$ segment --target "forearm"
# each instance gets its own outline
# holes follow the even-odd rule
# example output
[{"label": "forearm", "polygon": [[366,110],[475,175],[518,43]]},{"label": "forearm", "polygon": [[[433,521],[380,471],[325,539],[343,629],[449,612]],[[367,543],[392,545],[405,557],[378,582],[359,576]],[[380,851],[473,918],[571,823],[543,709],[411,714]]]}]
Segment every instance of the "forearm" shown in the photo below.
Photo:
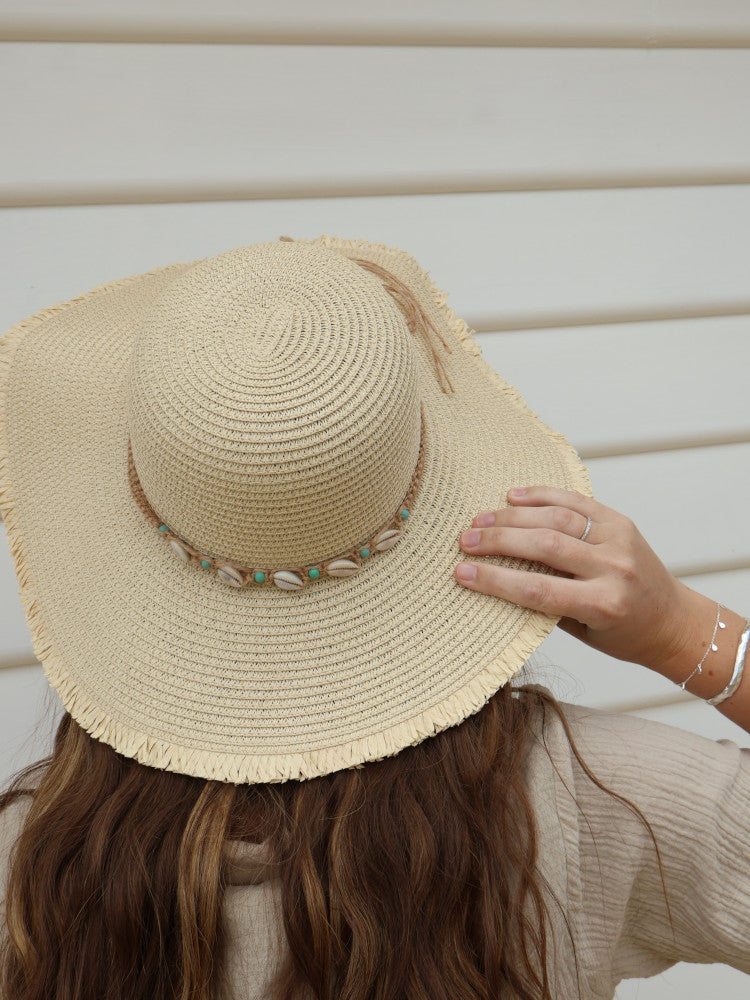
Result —
[{"label": "forearm", "polygon": [[[702,659],[710,643],[716,621],[717,602],[695,591],[678,581],[680,593],[684,601],[683,633],[680,648],[662,662],[647,665],[676,684],[682,684]],[[684,689],[702,699],[713,697],[725,688],[732,675],[740,637],[746,626],[746,621],[742,616],[728,608],[721,608],[721,621],[726,622],[726,628],[717,630],[715,641],[717,651],[709,650],[703,663],[701,672],[695,673]],[[744,672],[739,686],[734,693],[713,708],[750,733],[750,649],[748,649]]]}]

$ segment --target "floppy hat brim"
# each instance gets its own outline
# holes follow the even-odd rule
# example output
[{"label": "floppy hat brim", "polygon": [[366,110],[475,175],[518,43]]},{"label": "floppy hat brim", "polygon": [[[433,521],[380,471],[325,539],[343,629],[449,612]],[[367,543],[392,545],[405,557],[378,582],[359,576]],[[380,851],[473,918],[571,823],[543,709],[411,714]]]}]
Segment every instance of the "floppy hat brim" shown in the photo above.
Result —
[{"label": "floppy hat brim", "polygon": [[[0,507],[35,653],[67,711],[89,734],[143,764],[208,779],[245,783],[309,778],[388,756],[465,719],[512,677],[560,620],[459,585],[453,567],[465,558],[458,537],[479,510],[507,505],[506,491],[513,484],[539,482],[593,496],[588,471],[571,445],[528,408],[521,394],[486,363],[466,323],[447,305],[447,298],[409,253],[383,244],[324,235],[307,243],[380,263],[409,287],[452,350],[439,349],[456,392],[442,392],[428,345],[415,337],[426,429],[424,468],[411,516],[398,544],[375,557],[352,578],[319,579],[295,593],[268,586],[233,588],[175,557],[135,504],[128,484],[126,374],[137,324],[163,289],[197,261],[178,263],[102,285],[17,323],[0,339]],[[484,556],[486,562],[552,574],[548,566],[503,556]]]}]

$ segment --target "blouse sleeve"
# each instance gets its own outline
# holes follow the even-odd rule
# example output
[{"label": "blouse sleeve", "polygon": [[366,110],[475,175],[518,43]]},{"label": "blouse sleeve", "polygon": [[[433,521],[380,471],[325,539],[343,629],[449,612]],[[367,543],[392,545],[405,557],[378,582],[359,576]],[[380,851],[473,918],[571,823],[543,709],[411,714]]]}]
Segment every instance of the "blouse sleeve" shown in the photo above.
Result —
[{"label": "blouse sleeve", "polygon": [[678,962],[723,963],[750,974],[750,749],[727,739],[714,741],[670,725],[628,715],[567,705],[572,731],[584,760],[601,782],[639,807],[652,826],[661,857],[674,928],[670,925],[656,853],[646,826],[628,808],[594,786],[573,757],[575,792],[587,818],[579,814],[578,863],[587,924],[586,935],[594,961],[610,968],[614,985],[621,979],[653,975]]},{"label": "blouse sleeve", "polygon": [[5,910],[10,854],[22,829],[31,804],[31,797],[24,795],[16,799],[0,811],[0,940],[7,935],[7,927],[5,923]]}]

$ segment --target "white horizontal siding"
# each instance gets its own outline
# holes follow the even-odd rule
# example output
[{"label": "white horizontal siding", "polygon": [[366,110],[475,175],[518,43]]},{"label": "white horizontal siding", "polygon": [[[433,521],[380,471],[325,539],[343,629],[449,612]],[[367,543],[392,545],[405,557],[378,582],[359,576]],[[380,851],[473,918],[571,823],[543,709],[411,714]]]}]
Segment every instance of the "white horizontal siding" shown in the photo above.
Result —
[{"label": "white horizontal siding", "polygon": [[722,1000],[746,1000],[748,985],[747,975],[737,970],[724,965],[709,964],[679,963],[660,975],[651,978],[625,980],[617,988],[614,1000],[705,1000],[710,997],[716,997]]},{"label": "white horizontal siding", "polygon": [[[5,327],[42,307],[70,297],[99,283],[178,260],[193,260],[254,242],[278,239],[281,234],[311,239],[322,233],[363,238],[406,249],[422,263],[438,286],[449,292],[451,306],[480,332],[724,314],[750,314],[747,248],[750,229],[750,184],[721,186],[374,197],[12,209],[0,211],[0,256],[7,264],[0,272],[0,316]],[[582,363],[571,351],[571,367]]]},{"label": "white horizontal siding", "polygon": [[56,0],[5,0],[0,11],[0,38],[121,38],[220,39],[235,43],[289,41],[302,44],[324,39],[342,44],[443,44],[451,46],[470,43],[499,45],[526,44],[687,45],[746,45],[750,36],[750,10],[742,0],[633,0],[627,3],[605,0],[466,0],[458,6],[453,0],[413,0],[407,5],[401,0],[381,0],[377,5],[353,3],[349,0],[277,0],[255,4],[242,0],[220,0],[209,5],[199,0],[86,0],[61,4]]},{"label": "white horizontal siding", "polygon": [[[527,403],[551,426],[562,428],[581,454],[588,458],[624,453],[750,440],[750,408],[748,404],[747,375],[741,362],[748,354],[750,315],[654,321],[650,322],[595,325],[581,328],[532,330],[479,335],[485,359],[515,386],[522,386]],[[560,384],[560,372],[564,372],[564,386]]]},{"label": "white horizontal siding", "polygon": [[0,44],[0,85],[7,96],[0,113],[4,147],[0,205],[233,199],[492,190],[690,183],[750,182],[750,50],[700,50],[443,48],[93,44]]}]

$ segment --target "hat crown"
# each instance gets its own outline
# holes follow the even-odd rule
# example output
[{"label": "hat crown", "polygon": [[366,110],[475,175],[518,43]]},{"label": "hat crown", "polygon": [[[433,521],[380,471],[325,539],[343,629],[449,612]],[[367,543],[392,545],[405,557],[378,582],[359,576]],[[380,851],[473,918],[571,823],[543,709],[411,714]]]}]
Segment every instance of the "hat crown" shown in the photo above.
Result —
[{"label": "hat crown", "polygon": [[417,367],[412,338],[404,315],[379,278],[338,250],[289,242],[268,242],[242,247],[199,262],[180,275],[150,307],[137,332],[128,371],[128,423],[134,466],[147,501],[170,530],[206,555],[253,567],[273,569],[322,561],[363,542],[394,515],[411,482],[419,454],[421,427]]}]

